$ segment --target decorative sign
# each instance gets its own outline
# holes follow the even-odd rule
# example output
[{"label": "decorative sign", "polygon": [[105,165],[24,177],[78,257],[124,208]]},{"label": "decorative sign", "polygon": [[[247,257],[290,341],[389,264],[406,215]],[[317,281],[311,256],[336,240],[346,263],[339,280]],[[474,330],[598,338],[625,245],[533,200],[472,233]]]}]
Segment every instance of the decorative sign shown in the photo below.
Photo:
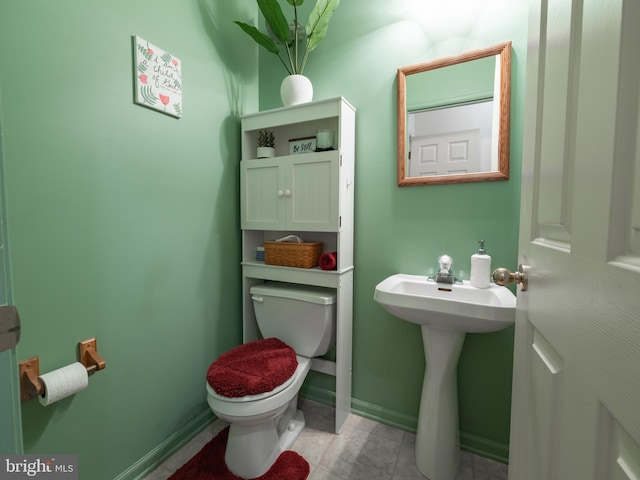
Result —
[{"label": "decorative sign", "polygon": [[134,36],[135,82],[135,103],[151,108],[178,118],[182,117],[182,92],[181,63],[179,59],[138,36]]},{"label": "decorative sign", "polygon": [[289,153],[293,155],[294,154],[299,154],[303,153],[314,152],[316,148],[316,136],[312,137],[308,137],[289,140]]}]

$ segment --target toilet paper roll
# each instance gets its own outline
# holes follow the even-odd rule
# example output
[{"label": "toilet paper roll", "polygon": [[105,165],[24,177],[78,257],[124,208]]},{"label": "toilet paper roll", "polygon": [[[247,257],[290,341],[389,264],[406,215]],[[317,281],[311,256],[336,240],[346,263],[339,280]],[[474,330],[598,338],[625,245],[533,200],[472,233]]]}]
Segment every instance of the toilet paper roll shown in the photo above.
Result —
[{"label": "toilet paper roll", "polygon": [[39,401],[42,405],[47,406],[58,401],[74,394],[84,389],[88,386],[88,374],[86,369],[83,364],[77,362],[42,375],[39,378],[45,389],[45,393],[39,397]]}]

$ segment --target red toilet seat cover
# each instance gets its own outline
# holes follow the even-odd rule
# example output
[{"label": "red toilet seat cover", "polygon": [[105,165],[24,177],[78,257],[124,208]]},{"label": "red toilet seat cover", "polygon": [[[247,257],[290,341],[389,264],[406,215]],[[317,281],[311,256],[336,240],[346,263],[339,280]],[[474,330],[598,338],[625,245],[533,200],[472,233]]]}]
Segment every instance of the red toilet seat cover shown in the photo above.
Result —
[{"label": "red toilet seat cover", "polygon": [[243,344],[221,355],[210,366],[207,373],[207,381],[217,394],[233,398],[269,392],[282,384],[294,374],[298,364],[294,349],[282,341],[276,338],[269,338]]}]

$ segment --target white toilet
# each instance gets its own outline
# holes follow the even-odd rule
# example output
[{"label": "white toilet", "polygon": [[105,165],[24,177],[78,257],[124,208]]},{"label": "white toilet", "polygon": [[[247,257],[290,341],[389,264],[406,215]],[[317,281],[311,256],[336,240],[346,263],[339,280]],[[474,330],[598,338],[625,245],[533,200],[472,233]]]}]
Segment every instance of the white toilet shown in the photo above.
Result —
[{"label": "white toilet", "polygon": [[[281,453],[290,448],[304,427],[304,415],[297,408],[297,395],[309,370],[312,357],[324,355],[335,344],[336,295],[335,290],[319,287],[273,282],[268,282],[251,287],[250,291],[259,330],[265,339],[239,346],[222,355],[210,366],[207,385],[207,401],[216,416],[231,423],[226,447],[225,460],[230,471],[241,478],[249,479],[261,476],[270,468]],[[260,347],[269,354],[269,349],[273,346],[273,356],[283,355],[288,358],[267,358],[264,365],[252,365],[259,371],[279,370],[281,364],[287,364],[285,374],[275,377],[278,383],[271,390],[255,394],[245,394],[245,387],[249,392],[254,385],[224,385],[228,378],[217,374],[221,368],[217,363],[222,359],[231,357],[236,361],[254,347]],[[240,391],[242,396],[228,396],[230,391]],[[234,377],[234,364],[228,377]],[[230,383],[236,382],[236,378],[229,378]]]}]

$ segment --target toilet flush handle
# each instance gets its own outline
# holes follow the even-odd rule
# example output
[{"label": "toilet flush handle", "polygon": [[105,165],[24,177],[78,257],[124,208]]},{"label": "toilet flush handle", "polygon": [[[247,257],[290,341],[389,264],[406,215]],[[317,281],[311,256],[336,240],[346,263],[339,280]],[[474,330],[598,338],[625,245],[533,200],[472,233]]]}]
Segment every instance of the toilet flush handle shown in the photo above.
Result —
[{"label": "toilet flush handle", "polygon": [[262,303],[264,302],[264,298],[260,296],[253,295],[251,298],[252,298],[252,300],[258,303]]}]

